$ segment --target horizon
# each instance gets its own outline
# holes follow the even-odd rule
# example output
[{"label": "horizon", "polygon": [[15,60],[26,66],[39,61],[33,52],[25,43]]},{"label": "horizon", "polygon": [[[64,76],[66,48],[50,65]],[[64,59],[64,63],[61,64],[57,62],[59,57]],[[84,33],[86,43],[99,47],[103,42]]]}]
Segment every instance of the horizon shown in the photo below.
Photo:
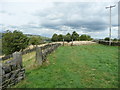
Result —
[{"label": "horizon", "polygon": [[[30,34],[30,33],[24,33],[22,32],[24,35],[27,35],[28,34],[28,35],[33,35],[33,36],[36,35],[36,36],[46,37],[46,38],[52,38],[52,37],[46,37],[46,36],[43,36],[38,34]],[[99,39],[100,40],[101,39],[109,38],[109,37],[104,37],[104,38],[93,38],[95,40],[95,39]],[[78,32],[79,36],[84,35],[84,34],[81,34],[81,35]],[[2,32],[0,31],[0,33],[5,33],[5,31],[3,31]],[[111,38],[111,39],[119,39],[119,38]],[[60,35],[60,34],[57,34],[57,33],[53,33],[58,35]],[[61,35],[66,35],[66,34],[61,34]],[[20,31],[20,30],[17,30],[17,31]],[[85,34],[85,35],[88,35],[88,34]],[[12,33],[13,31],[11,31]],[[70,33],[72,35],[72,33]],[[7,31],[7,30],[6,30]],[[9,31],[10,31],[10,30]],[[68,32],[69,33],[69,32]],[[89,36],[90,36],[90,35]],[[92,37],[91,37],[92,38]]]}]

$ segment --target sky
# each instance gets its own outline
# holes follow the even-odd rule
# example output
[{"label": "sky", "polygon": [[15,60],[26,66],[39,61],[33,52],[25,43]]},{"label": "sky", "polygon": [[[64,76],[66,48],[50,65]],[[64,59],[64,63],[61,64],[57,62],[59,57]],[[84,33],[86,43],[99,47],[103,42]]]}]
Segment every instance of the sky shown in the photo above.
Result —
[{"label": "sky", "polygon": [[0,0],[0,32],[2,32],[8,30],[12,31],[17,30],[21,31],[25,34],[32,34],[39,35],[47,37],[53,37],[51,36],[55,33],[64,35],[68,33],[73,33],[71,32],[76,31],[79,35],[86,34],[91,36],[92,38],[101,39],[109,36],[109,13],[110,13],[109,9],[105,9],[106,6],[115,5],[117,6],[113,8],[112,9],[111,19],[112,25],[112,38],[117,38],[118,36],[118,0],[72,0],[26,0]]}]

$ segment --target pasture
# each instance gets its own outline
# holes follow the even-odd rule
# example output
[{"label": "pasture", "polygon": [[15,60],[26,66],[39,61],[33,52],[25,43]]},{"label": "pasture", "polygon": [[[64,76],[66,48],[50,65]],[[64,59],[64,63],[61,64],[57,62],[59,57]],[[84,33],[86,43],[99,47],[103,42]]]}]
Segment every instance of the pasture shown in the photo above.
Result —
[{"label": "pasture", "polygon": [[95,44],[94,45],[90,45],[70,46],[61,46],[52,53],[53,54],[48,55],[46,62],[44,62],[42,66],[38,66],[35,61],[35,52],[29,53],[25,55],[23,55],[23,64],[26,70],[26,78],[22,81],[16,85],[11,88],[117,88],[118,86],[118,47],[116,46],[107,46],[103,45]]}]

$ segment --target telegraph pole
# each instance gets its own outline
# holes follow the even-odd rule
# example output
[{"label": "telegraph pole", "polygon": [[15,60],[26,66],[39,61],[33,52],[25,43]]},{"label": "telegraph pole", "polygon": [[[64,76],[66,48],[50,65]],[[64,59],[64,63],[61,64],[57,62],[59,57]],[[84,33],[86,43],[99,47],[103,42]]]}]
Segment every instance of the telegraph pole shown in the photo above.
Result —
[{"label": "telegraph pole", "polygon": [[115,7],[117,5],[106,7],[107,10],[109,7],[110,11],[110,25],[109,28],[110,26],[109,31],[109,45],[111,45],[111,8]]}]

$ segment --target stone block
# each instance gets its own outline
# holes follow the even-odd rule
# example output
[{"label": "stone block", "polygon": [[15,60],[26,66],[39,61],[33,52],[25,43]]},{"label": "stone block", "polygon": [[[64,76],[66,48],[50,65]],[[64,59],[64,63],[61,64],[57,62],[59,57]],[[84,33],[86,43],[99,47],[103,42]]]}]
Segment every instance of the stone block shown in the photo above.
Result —
[{"label": "stone block", "polygon": [[6,74],[11,72],[11,68],[10,65],[4,65],[2,68],[5,73]]},{"label": "stone block", "polygon": [[41,47],[36,47],[36,60],[38,63],[38,64],[42,65],[42,51]]},{"label": "stone block", "polygon": [[16,64],[12,64],[14,65],[11,65],[11,69],[12,71],[17,69],[17,65]]},{"label": "stone block", "polygon": [[11,77],[11,73],[6,74],[3,76],[5,76],[5,80],[7,80]]},{"label": "stone block", "polygon": [[19,65],[19,64],[22,65],[22,56],[21,52],[16,52],[12,54],[14,55],[13,56],[14,64]]}]

